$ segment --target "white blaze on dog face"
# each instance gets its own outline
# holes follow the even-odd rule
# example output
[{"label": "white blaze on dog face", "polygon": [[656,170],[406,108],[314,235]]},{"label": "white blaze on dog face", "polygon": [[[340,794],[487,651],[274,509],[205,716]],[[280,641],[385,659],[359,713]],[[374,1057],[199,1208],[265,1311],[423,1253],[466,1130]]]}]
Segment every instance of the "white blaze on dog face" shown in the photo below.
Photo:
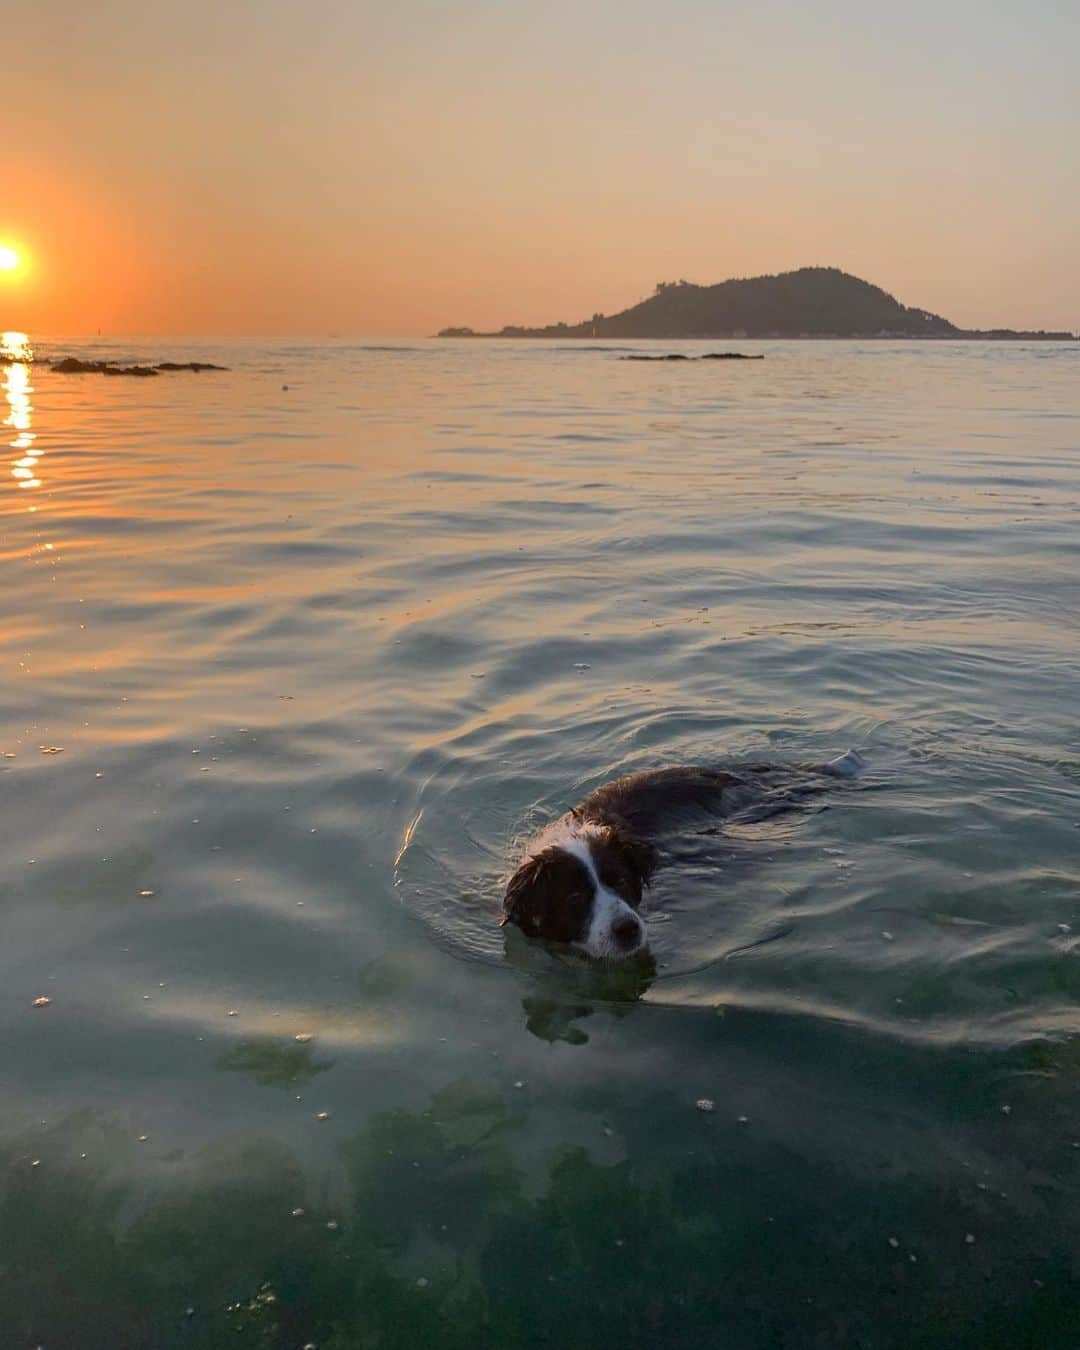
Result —
[{"label": "white blaze on dog face", "polygon": [[[593,888],[592,908],[587,930],[582,938],[572,944],[594,958],[625,958],[643,949],[646,944],[644,925],[628,901],[603,884],[598,873],[595,859],[590,846],[590,832],[576,838],[564,840],[562,847],[581,862],[587,873]],[[602,836],[597,831],[593,838],[597,842],[602,842]]]}]

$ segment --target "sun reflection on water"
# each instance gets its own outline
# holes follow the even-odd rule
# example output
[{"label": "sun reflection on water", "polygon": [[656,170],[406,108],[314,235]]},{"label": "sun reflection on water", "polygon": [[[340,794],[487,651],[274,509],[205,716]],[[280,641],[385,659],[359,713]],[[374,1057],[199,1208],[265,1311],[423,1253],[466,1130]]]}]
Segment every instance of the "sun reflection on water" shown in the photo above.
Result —
[{"label": "sun reflection on water", "polygon": [[33,408],[31,397],[34,391],[31,382],[31,365],[33,354],[27,334],[13,330],[0,333],[0,364],[4,371],[3,390],[8,406],[8,414],[2,424],[12,429],[14,436],[8,444],[17,454],[11,465],[11,474],[19,488],[35,488],[42,484],[37,475],[37,466],[41,452],[35,449],[36,438],[31,429]]}]

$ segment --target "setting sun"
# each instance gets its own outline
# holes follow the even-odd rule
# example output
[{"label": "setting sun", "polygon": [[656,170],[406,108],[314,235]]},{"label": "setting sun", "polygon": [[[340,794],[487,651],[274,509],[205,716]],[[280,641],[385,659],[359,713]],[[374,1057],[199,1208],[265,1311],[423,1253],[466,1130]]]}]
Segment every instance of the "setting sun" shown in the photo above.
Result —
[{"label": "setting sun", "polygon": [[15,249],[5,246],[0,246],[0,270],[10,271],[16,269],[19,263],[19,256]]}]

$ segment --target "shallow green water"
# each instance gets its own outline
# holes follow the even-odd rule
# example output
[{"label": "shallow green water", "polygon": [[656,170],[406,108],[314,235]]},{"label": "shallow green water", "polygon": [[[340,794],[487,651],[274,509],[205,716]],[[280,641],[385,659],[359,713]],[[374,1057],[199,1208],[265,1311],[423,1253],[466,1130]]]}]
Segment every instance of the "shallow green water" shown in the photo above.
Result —
[{"label": "shallow green water", "polygon": [[[6,372],[11,434],[0,491],[3,817],[0,1152],[0,1345],[55,1350],[351,1347],[1064,1347],[1076,1344],[1080,1242],[1080,728],[1080,349],[972,344],[753,344],[763,363],[635,364],[584,345],[432,343],[79,346],[78,354],[224,359],[230,373],[139,381]],[[501,878],[521,837],[618,771],[689,761],[821,758],[851,745],[871,767],[816,808],[730,834],[720,857],[660,877],[649,913],[655,976],[592,974],[511,941],[495,926]]]}]

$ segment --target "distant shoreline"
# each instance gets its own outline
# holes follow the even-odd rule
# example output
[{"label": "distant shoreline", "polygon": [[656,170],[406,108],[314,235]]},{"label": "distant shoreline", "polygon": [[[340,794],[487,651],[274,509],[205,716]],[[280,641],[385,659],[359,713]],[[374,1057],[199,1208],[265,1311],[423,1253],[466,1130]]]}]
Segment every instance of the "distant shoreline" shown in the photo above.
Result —
[{"label": "distant shoreline", "polygon": [[816,334],[763,333],[759,334],[722,332],[701,334],[593,336],[574,332],[563,333],[539,332],[507,333],[500,331],[478,331],[454,329],[444,329],[431,336],[437,339],[455,338],[478,339],[596,342],[662,341],[667,342],[736,341],[876,341],[947,342],[970,341],[1079,343],[1080,335],[1064,331],[1033,331],[1013,330],[997,331],[961,330],[951,334],[869,333],[838,333]]},{"label": "distant shoreline", "polygon": [[591,318],[573,325],[562,322],[538,327],[507,325],[497,331],[477,332],[466,326],[445,327],[434,336],[441,338],[520,338],[608,340],[656,339],[665,341],[824,340],[896,341],[909,340],[1074,342],[1076,334],[1062,330],[1020,330],[1004,327],[981,330],[963,330],[942,316],[916,306],[906,306],[880,287],[833,267],[814,266],[780,274],[731,279],[712,285],[699,285],[683,280],[658,283],[651,296],[616,314],[594,313]]}]

